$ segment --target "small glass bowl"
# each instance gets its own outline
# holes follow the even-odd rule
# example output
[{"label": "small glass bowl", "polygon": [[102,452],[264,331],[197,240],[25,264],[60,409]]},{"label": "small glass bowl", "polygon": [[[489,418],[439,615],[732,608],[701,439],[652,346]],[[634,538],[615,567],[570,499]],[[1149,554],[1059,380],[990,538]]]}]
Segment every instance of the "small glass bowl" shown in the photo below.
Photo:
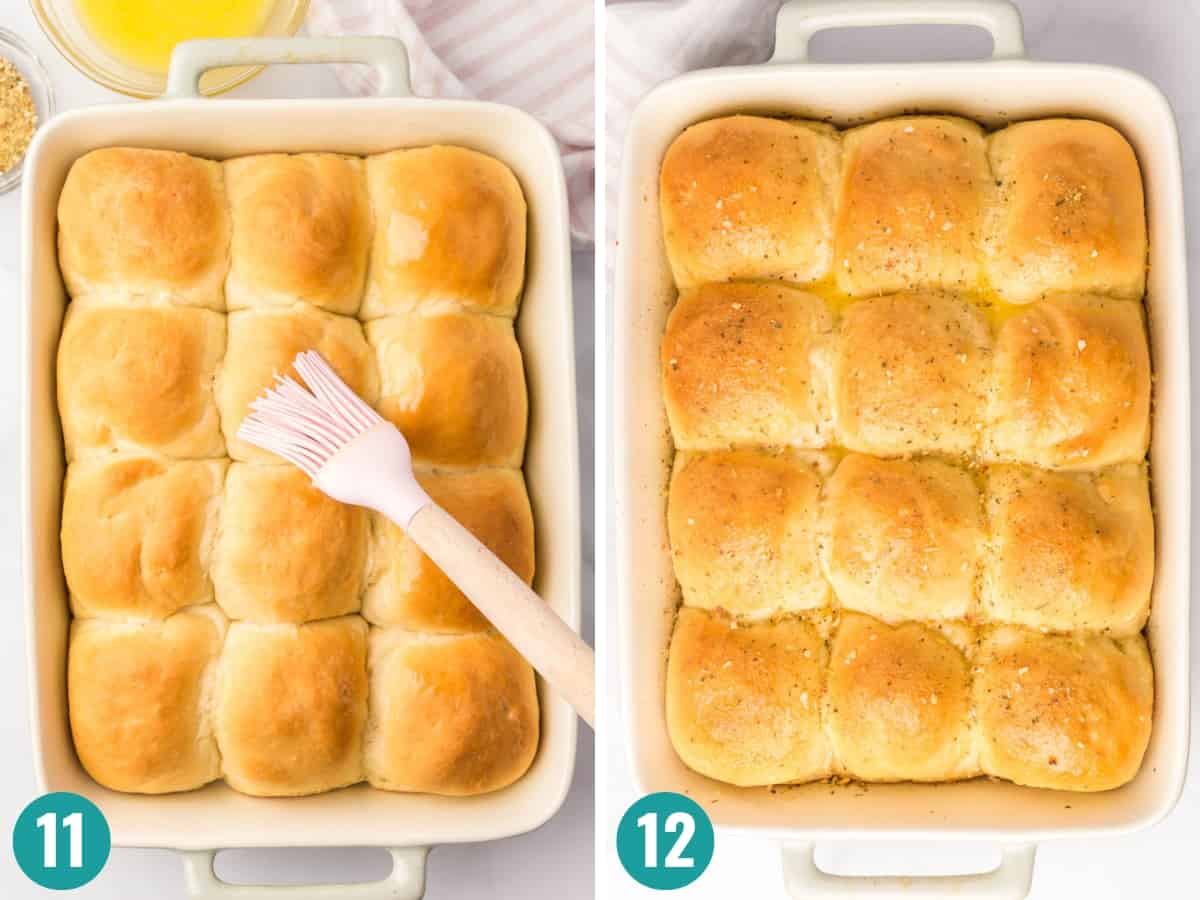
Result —
[{"label": "small glass bowl", "polygon": [[[137,98],[158,97],[165,89],[166,75],[137,68],[116,57],[94,39],[81,20],[74,0],[31,0],[31,7],[42,29],[53,44],[74,67],[97,83],[112,90]],[[295,35],[308,12],[308,0],[275,0],[257,36],[285,37]],[[228,90],[250,79],[264,68],[260,65],[221,68],[209,71],[201,77],[199,87],[204,95],[215,95]]]},{"label": "small glass bowl", "polygon": [[[0,55],[13,63],[27,82],[38,117],[37,127],[41,127],[54,114],[54,97],[49,77],[42,63],[27,44],[19,36],[0,26]],[[0,196],[17,187],[21,180],[25,158],[24,154],[9,170],[0,172]]]}]

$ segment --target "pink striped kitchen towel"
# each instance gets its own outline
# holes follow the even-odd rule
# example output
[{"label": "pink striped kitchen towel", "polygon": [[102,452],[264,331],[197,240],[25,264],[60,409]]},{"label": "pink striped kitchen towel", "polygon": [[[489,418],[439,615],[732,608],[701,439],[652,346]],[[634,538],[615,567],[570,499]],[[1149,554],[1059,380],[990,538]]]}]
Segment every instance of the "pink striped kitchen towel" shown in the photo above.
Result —
[{"label": "pink striped kitchen towel", "polygon": [[606,9],[606,102],[605,113],[607,228],[610,241],[614,239],[620,166],[627,123],[634,107],[653,86],[688,71],[715,66],[746,64],[767,60],[773,47],[774,24],[782,0],[638,0],[634,2],[609,2]]},{"label": "pink striped kitchen towel", "polygon": [[[530,112],[546,125],[560,144],[571,203],[571,228],[575,240],[590,241],[593,236],[594,174],[594,4],[588,0],[312,0],[306,28],[310,34],[380,34],[401,37],[409,49],[414,90],[418,95],[482,99],[516,106]],[[352,66],[340,66],[337,77],[351,94],[369,94],[375,89],[375,73]]]}]

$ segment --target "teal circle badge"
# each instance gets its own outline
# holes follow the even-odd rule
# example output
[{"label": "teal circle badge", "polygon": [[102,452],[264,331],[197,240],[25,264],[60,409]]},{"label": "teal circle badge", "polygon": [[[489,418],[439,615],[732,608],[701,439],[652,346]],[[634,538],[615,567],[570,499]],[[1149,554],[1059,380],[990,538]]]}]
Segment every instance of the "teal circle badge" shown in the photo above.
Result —
[{"label": "teal circle badge", "polygon": [[687,886],[699,878],[711,861],[714,850],[714,831],[709,817],[701,807],[691,799],[677,793],[661,792],[645,796],[630,806],[619,823],[616,840],[619,859],[630,876],[641,885],[658,890],[674,890]]},{"label": "teal circle badge", "polygon": [[14,826],[12,842],[15,859],[26,876],[38,886],[55,890],[73,890],[93,880],[105,866],[111,850],[111,835],[107,821],[97,806],[78,794],[59,792],[44,795],[31,802],[19,816]]}]

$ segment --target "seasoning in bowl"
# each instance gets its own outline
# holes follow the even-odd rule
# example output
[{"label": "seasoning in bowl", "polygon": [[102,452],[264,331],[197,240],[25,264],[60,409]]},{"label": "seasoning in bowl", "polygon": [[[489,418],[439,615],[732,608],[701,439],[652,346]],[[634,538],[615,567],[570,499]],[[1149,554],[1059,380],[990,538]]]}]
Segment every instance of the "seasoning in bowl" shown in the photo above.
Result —
[{"label": "seasoning in bowl", "polygon": [[38,114],[28,83],[18,68],[10,60],[0,57],[0,174],[6,173],[20,163],[31,141],[38,122]]}]

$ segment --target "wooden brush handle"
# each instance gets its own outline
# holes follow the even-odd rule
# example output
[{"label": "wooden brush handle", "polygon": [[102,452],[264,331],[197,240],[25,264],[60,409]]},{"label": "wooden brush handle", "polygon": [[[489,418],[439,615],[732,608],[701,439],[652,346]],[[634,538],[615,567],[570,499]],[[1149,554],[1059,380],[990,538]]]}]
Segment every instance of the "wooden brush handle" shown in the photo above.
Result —
[{"label": "wooden brush handle", "polygon": [[545,679],[555,691],[565,698],[588,725],[594,727],[594,652],[541,598],[465,528],[437,505],[432,503],[417,512],[406,530],[414,541]]}]

